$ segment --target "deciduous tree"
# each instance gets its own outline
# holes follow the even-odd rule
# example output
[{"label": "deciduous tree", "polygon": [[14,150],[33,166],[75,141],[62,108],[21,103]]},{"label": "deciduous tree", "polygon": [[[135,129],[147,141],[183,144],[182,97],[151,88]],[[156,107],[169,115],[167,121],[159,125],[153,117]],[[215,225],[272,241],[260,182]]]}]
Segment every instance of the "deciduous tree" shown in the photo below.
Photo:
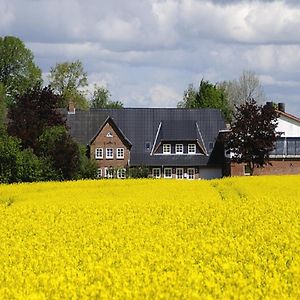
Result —
[{"label": "deciduous tree", "polygon": [[46,128],[60,125],[65,126],[65,120],[62,114],[57,110],[60,102],[60,97],[54,93],[50,87],[46,87],[42,88],[38,85],[30,89],[22,95],[18,96],[13,106],[9,109],[8,114],[9,121],[8,126],[8,133],[13,136],[18,137],[21,141],[23,148],[32,148],[35,152],[37,145],[37,141],[39,137],[44,131]]},{"label": "deciduous tree", "polygon": [[94,90],[92,97],[90,106],[92,107],[90,108],[123,108],[123,103],[119,101],[113,101],[110,99],[111,95],[108,89],[104,87],[98,86],[95,85]]},{"label": "deciduous tree", "polygon": [[239,80],[226,81],[218,85],[225,90],[230,104],[233,109],[236,105],[240,105],[251,99],[255,99],[259,103],[263,103],[265,100],[265,94],[263,88],[257,75],[253,72],[248,70],[244,70],[238,79]]},{"label": "deciduous tree", "polygon": [[272,105],[266,105],[262,106],[258,105],[254,99],[250,99],[236,108],[235,117],[231,127],[231,131],[227,138],[226,148],[233,154],[233,159],[240,163],[245,163],[249,166],[251,175],[255,167],[262,167],[269,163],[269,154],[274,148],[277,135],[275,131],[277,124],[277,118],[278,116],[276,111]]},{"label": "deciduous tree", "polygon": [[183,101],[179,102],[177,106],[179,108],[216,108],[221,110],[225,118],[228,122],[231,121],[232,113],[226,94],[223,88],[218,86],[217,84],[213,84],[208,81],[202,79],[199,86],[197,91],[193,86],[194,85],[189,85],[188,89],[184,92],[184,96]]},{"label": "deciduous tree", "polygon": [[77,60],[73,62],[68,62],[58,63],[55,67],[51,68],[49,78],[49,82],[54,91],[58,93],[61,97],[60,99],[62,100],[60,104],[61,107],[67,107],[69,101],[72,100],[77,108],[81,108],[86,109],[88,105],[85,95],[84,89],[88,86],[87,78],[87,74],[83,68],[82,61]]},{"label": "deciduous tree", "polygon": [[0,37],[0,82],[4,85],[7,98],[10,103],[14,102],[15,97],[25,92],[29,88],[34,86],[38,83],[42,83],[41,75],[41,71],[34,62],[34,57],[31,51],[25,47],[24,43],[17,37],[9,36],[4,37]]}]

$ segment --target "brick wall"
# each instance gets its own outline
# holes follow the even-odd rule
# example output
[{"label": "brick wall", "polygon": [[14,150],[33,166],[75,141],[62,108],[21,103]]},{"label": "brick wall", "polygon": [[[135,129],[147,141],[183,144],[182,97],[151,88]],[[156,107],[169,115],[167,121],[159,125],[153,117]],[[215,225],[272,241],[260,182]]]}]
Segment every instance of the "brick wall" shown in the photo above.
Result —
[{"label": "brick wall", "polygon": [[[117,168],[126,167],[130,158],[130,152],[127,148],[123,143],[122,139],[117,134],[109,123],[106,124],[90,146],[91,158],[95,158],[95,148],[103,148],[103,159],[96,159],[97,164],[99,168],[103,168],[108,167]],[[117,159],[116,154],[116,148],[124,148],[124,159]],[[113,159],[106,159],[106,148],[113,148]],[[106,136],[110,133],[111,137]]]},{"label": "brick wall", "polygon": [[[296,174],[300,174],[300,159],[298,160],[294,160],[288,159],[290,160],[273,160],[271,161],[272,165],[268,165],[263,168],[255,168],[254,173],[254,175],[275,175]],[[231,176],[243,176],[244,174],[244,164],[231,163],[230,170],[231,172]]]}]

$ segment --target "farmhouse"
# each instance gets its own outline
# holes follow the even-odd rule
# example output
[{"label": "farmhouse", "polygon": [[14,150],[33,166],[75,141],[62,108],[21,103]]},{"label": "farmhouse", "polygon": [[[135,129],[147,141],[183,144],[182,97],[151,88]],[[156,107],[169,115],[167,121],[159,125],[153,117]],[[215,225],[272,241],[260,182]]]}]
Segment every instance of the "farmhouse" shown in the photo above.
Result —
[{"label": "farmhouse", "polygon": [[218,140],[219,132],[227,127],[220,111],[216,109],[188,109],[166,108],[135,108],[113,109],[91,109],[87,111],[77,110],[70,106],[67,115],[67,122],[72,136],[79,142],[87,146],[90,157],[96,160],[99,177],[114,177],[122,178],[126,177],[126,171],[130,168],[143,166],[149,168],[151,176],[155,178],[173,178],[182,179],[217,178],[223,176],[224,158],[224,150]]},{"label": "farmhouse", "polygon": [[[147,167],[150,171],[150,178],[203,179],[219,178],[225,176],[239,176],[250,175],[246,165],[236,163],[232,160],[225,157],[224,148],[220,137],[227,129],[221,112],[216,109],[188,109],[166,108],[134,108],[112,109],[91,109],[87,111],[75,110],[74,106],[70,105],[67,115],[67,122],[72,136],[80,143],[86,145],[91,159],[95,159],[98,167],[98,176],[108,178],[125,178],[129,168],[140,167]],[[281,137],[277,139],[275,150],[270,154],[271,164],[254,170],[254,175],[281,174],[300,174],[300,118],[285,112],[285,105],[281,102],[278,107],[279,114],[277,131],[281,133]]]},{"label": "farmhouse", "polygon": [[[253,175],[268,175],[272,174],[276,175],[291,174],[300,174],[300,118],[285,112],[285,107],[284,103],[279,103],[277,112],[279,113],[277,132],[282,135],[276,141],[275,149],[270,154],[270,164],[265,166],[264,168],[255,168]],[[250,175],[250,172],[245,164],[238,164],[231,160],[230,161],[227,175],[232,176],[237,176]]]}]

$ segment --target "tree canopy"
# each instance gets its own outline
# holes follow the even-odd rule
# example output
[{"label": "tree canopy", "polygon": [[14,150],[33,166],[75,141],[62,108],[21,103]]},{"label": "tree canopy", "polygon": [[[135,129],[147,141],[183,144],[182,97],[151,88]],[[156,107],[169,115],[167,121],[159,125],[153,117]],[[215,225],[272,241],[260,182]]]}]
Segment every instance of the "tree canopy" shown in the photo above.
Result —
[{"label": "tree canopy", "polygon": [[34,57],[31,51],[25,47],[24,43],[17,37],[9,36],[4,37],[0,37],[0,82],[4,85],[7,98],[10,103],[14,102],[15,97],[20,94],[24,93],[27,89],[34,86],[38,83],[42,83],[41,74],[41,70],[35,65],[34,61]]},{"label": "tree canopy", "polygon": [[113,101],[110,99],[111,95],[108,89],[104,87],[94,85],[94,91],[91,99],[90,106],[92,108],[123,108],[123,103],[119,101]]},{"label": "tree canopy", "polygon": [[14,105],[9,109],[8,116],[9,120],[8,127],[8,133],[13,136],[18,137],[21,141],[23,148],[31,148],[36,151],[38,137],[40,136],[47,127],[63,125],[65,127],[65,121],[62,115],[57,111],[60,101],[60,97],[54,93],[50,87],[46,87],[42,88],[38,85],[30,89],[22,95],[18,96]]},{"label": "tree canopy", "polygon": [[73,62],[68,62],[58,63],[55,67],[51,68],[49,78],[49,82],[54,91],[58,93],[61,97],[60,107],[67,107],[70,100],[72,100],[77,108],[81,108],[86,109],[88,105],[85,95],[84,89],[88,86],[87,77],[87,73],[84,71],[83,66],[81,61],[77,60]]},{"label": "tree canopy", "polygon": [[258,105],[254,99],[250,99],[236,108],[235,117],[231,127],[231,131],[227,138],[226,147],[233,154],[233,158],[239,163],[245,163],[249,166],[251,175],[253,173],[254,167],[264,167],[269,161],[269,154],[274,148],[277,135],[275,130],[277,126],[277,119],[278,115],[275,109],[272,105],[267,104],[263,106]]},{"label": "tree canopy", "polygon": [[183,101],[179,102],[177,106],[179,108],[216,108],[221,110],[224,115],[225,119],[229,122],[231,121],[232,111],[227,97],[224,89],[216,84],[213,84],[206,80],[202,79],[198,89],[195,89],[191,83],[188,88],[184,93]]},{"label": "tree canopy", "polygon": [[227,95],[230,104],[233,109],[237,105],[239,105],[246,102],[247,100],[254,99],[259,103],[263,103],[265,100],[265,94],[263,88],[257,75],[253,72],[248,70],[244,70],[237,80],[225,81],[218,85],[223,88]]}]

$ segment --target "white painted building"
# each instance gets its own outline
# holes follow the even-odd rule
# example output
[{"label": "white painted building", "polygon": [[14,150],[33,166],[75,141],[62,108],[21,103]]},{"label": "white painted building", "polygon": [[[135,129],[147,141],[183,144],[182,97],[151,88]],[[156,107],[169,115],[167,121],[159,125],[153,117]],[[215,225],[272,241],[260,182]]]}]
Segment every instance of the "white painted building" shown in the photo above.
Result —
[{"label": "white painted building", "polygon": [[286,112],[278,111],[280,115],[278,119],[278,123],[277,132],[281,132],[282,133],[281,137],[300,137],[300,118],[297,117],[287,113]]}]

